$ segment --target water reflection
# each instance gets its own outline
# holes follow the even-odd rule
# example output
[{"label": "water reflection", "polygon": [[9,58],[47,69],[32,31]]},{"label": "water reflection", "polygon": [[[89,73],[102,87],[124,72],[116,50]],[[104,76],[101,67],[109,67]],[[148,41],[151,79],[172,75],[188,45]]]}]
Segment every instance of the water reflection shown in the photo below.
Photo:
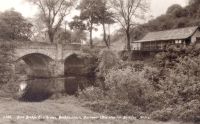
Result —
[{"label": "water reflection", "polygon": [[80,77],[71,76],[67,76],[69,77],[61,78],[36,78],[28,79],[27,81],[23,82],[21,82],[20,87],[24,87],[23,88],[19,88],[20,100],[24,101],[39,102],[45,100],[49,98],[54,94],[60,93],[64,93],[69,95],[73,95],[77,94],[79,90],[83,90],[86,87],[92,84],[93,80],[92,78],[84,77],[78,76]]}]

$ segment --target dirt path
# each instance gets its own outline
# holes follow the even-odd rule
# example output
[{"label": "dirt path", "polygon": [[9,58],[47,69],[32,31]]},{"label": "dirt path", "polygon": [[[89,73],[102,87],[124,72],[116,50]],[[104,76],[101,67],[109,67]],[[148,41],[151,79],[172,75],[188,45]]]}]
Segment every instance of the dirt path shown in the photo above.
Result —
[{"label": "dirt path", "polygon": [[[76,98],[72,97],[65,97],[67,98],[62,98],[58,100],[48,100],[41,102],[30,103],[26,102],[21,102],[10,99],[1,99],[0,97],[0,124],[162,124],[164,123],[157,123],[150,121],[138,121],[133,119],[127,120],[115,120],[109,119],[111,120],[102,119],[98,118],[94,119],[84,119],[84,117],[103,117],[102,115],[91,111],[85,108],[81,107],[81,105]],[[178,124],[180,123],[174,123],[171,122],[167,123],[164,124]]]}]

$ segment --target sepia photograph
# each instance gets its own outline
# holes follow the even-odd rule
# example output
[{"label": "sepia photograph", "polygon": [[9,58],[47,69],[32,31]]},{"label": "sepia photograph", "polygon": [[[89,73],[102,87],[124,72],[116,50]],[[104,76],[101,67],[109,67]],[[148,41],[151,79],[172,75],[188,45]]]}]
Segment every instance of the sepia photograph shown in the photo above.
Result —
[{"label": "sepia photograph", "polygon": [[0,124],[200,124],[200,0],[0,0]]}]

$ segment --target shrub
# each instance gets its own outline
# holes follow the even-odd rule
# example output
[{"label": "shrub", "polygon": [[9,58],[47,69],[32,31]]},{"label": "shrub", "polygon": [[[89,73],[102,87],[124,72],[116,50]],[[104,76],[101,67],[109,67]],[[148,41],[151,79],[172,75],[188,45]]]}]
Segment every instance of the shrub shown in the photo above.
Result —
[{"label": "shrub", "polygon": [[151,114],[151,118],[155,120],[166,121],[172,120],[173,116],[173,108],[163,108],[165,109],[155,111]]},{"label": "shrub", "polygon": [[13,82],[15,78],[14,75],[13,64],[13,60],[14,50],[15,46],[12,44],[8,42],[7,42],[0,44],[0,90],[2,90],[6,95],[7,96],[12,96],[12,93],[16,91],[16,84]]},{"label": "shrub", "polygon": [[150,71],[152,70],[145,69],[142,71],[135,71],[135,69],[130,67],[126,67],[126,68],[121,69],[117,69],[109,70],[111,71],[107,74],[105,82],[108,86],[110,90],[109,89],[109,94],[111,97],[113,101],[124,102],[122,101],[127,102],[135,106],[139,106],[140,107],[145,111],[147,110],[146,106],[151,103],[154,98],[155,94],[155,90],[153,86],[150,83],[146,77],[145,79],[146,74],[146,70]]},{"label": "shrub", "polygon": [[113,68],[113,67],[119,63],[120,63],[120,60],[114,52],[110,50],[104,50],[100,52],[98,56],[99,60],[98,70],[98,74],[101,76],[105,76],[109,70]]},{"label": "shrub", "polygon": [[0,80],[0,84],[5,84],[9,82],[10,82],[10,80],[13,75],[13,69],[12,65],[13,53],[14,46],[10,44],[1,44],[0,47],[0,77],[1,75]]},{"label": "shrub", "polygon": [[184,105],[178,107],[177,111],[179,112],[178,115],[178,119],[186,121],[190,121],[199,122],[200,120],[200,101],[196,99],[197,100],[193,100],[189,102],[184,104]]},{"label": "shrub", "polygon": [[88,101],[99,101],[104,99],[103,91],[99,88],[97,87],[89,87],[87,88],[83,91],[80,92],[79,95],[80,98]]},{"label": "shrub", "polygon": [[99,70],[100,76],[104,79],[102,81],[107,90],[104,91],[100,88],[91,90],[93,92],[88,92],[88,96],[90,99],[90,101],[96,101],[90,106],[93,110],[106,113],[110,115],[132,115],[137,116],[146,115],[150,115],[152,119],[160,120],[165,121],[172,120],[195,121],[200,121],[200,83],[199,85],[200,77],[200,53],[199,48],[190,47],[188,48],[175,47],[170,47],[167,51],[158,54],[155,62],[154,67],[152,67],[145,65],[140,61],[136,62],[125,62],[119,61],[115,58],[113,54],[108,54],[105,51],[100,60]]}]

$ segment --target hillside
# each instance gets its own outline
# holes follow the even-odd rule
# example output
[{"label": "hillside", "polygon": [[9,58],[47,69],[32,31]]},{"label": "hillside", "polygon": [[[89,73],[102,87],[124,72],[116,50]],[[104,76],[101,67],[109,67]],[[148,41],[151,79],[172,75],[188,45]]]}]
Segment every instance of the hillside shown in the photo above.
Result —
[{"label": "hillside", "polygon": [[185,7],[184,8],[177,4],[175,4],[168,8],[166,14],[160,16],[144,24],[138,26],[131,31],[132,40],[138,40],[142,38],[143,36],[149,32],[156,31],[166,30],[170,29],[181,28],[191,26],[198,26],[200,23],[200,10],[199,5],[200,7],[200,1],[198,0],[190,0],[189,5]]}]

